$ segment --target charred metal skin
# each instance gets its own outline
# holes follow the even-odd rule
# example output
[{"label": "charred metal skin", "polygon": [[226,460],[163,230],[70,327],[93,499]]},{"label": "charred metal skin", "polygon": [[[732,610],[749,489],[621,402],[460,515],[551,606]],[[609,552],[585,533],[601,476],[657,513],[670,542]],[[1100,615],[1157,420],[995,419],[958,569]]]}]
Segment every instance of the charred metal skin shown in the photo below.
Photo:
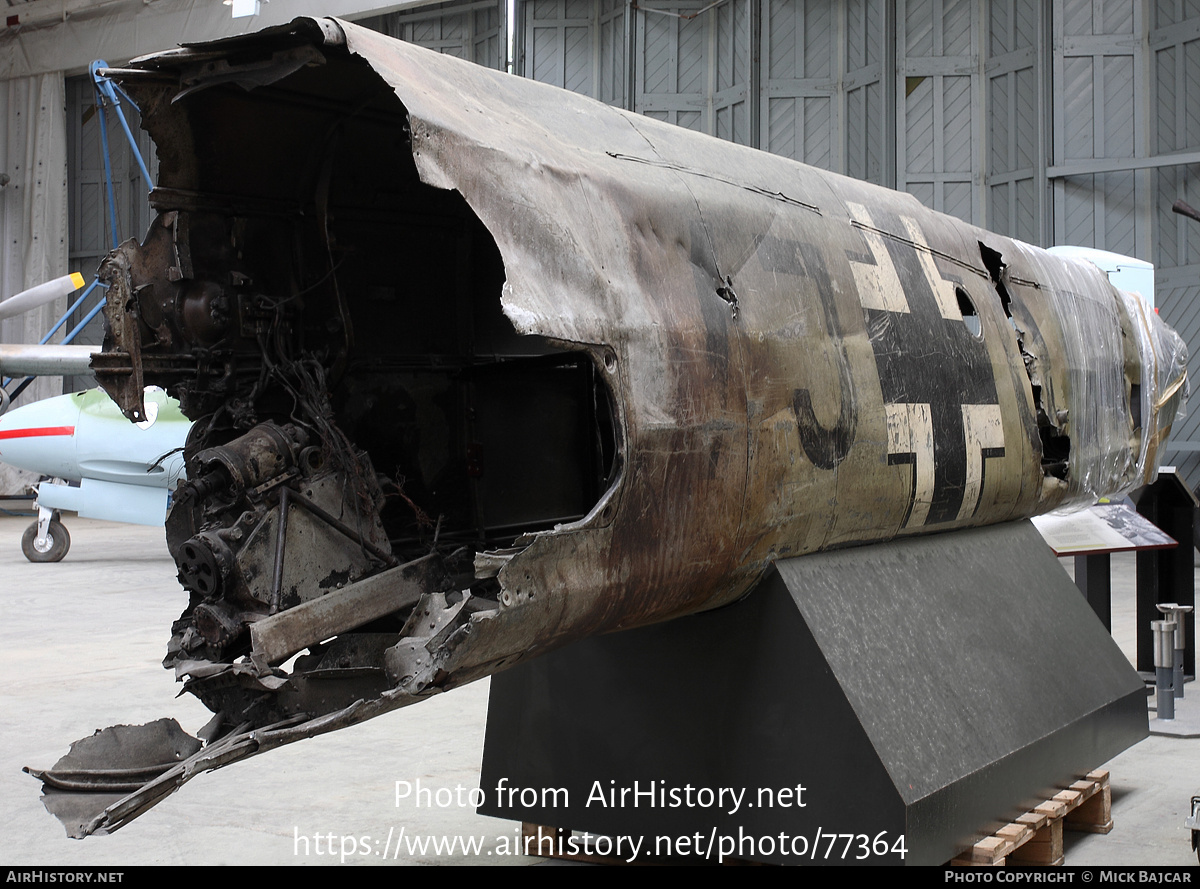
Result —
[{"label": "charred metal skin", "polygon": [[[107,809],[73,814],[76,834],[115,829],[197,772],[406,705],[588,635],[643,625],[735,601],[779,558],[1021,518],[1123,492],[1150,480],[1186,389],[1184,345],[1137,297],[1115,291],[1101,272],[925,209],[913,198],[620,111],[550,87],[473,66],[338,21],[302,19],[278,29],[142,59],[125,79],[161,157],[156,220],[142,245],[127,243],[104,262],[109,332],[95,375],[131,419],[138,419],[144,384],[167,387],[197,424],[185,454],[189,478],[168,521],[168,542],[193,601],[174,628],[167,663],[216,714],[199,750]],[[100,768],[100,757],[80,748],[55,769]]]}]

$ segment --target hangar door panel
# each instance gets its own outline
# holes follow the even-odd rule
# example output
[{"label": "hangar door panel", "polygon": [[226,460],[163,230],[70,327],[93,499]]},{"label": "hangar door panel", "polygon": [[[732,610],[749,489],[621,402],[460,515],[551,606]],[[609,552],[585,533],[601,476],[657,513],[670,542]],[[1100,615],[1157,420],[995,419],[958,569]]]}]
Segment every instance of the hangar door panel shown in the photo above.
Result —
[{"label": "hangar door panel", "polygon": [[506,4],[501,0],[476,0],[476,2],[451,2],[359,20],[359,24],[396,38],[498,70],[507,69]]},{"label": "hangar door panel", "polygon": [[1148,152],[1145,99],[1150,94],[1143,75],[1143,5],[1114,0],[1056,0],[1054,12],[1055,41],[1054,70],[1054,220],[1053,243],[1087,246],[1150,259],[1149,172],[1118,168],[1123,164],[1094,164],[1097,160],[1147,158]]},{"label": "hangar door panel", "polygon": [[654,2],[630,8],[619,0],[525,0],[518,4],[518,73],[651,116],[807,163],[883,184],[892,182],[886,132],[889,113],[885,99],[891,80],[886,70],[885,5],[877,0],[852,0],[834,5],[824,0],[729,0],[712,7],[708,2]]},{"label": "hangar door panel", "polygon": [[761,45],[763,78],[761,105],[761,147],[768,151],[825,169],[839,171],[844,169],[841,156],[837,87],[839,30],[837,6],[818,0],[765,0],[762,5]]},{"label": "hangar door panel", "polygon": [[754,144],[751,117],[752,0],[731,0],[705,10],[711,3],[691,1],[660,3],[638,9],[635,28],[634,110],[655,118],[742,144]]},{"label": "hangar door panel", "polygon": [[[1162,317],[1190,344],[1189,375],[1194,381],[1200,377],[1200,223],[1170,212],[1172,203],[1180,197],[1194,207],[1200,207],[1200,164],[1161,167],[1153,171],[1157,303]],[[1149,42],[1155,108],[1153,153],[1157,155],[1200,151],[1200,5],[1180,0],[1165,0],[1156,5]],[[1172,442],[1187,448],[1200,449],[1200,412],[1193,407],[1173,431]],[[1200,478],[1200,450],[1168,450],[1166,462],[1175,464],[1192,485]]]},{"label": "hangar door panel", "polygon": [[844,148],[844,173],[880,185],[894,186],[894,170],[886,145],[892,138],[886,122],[891,116],[887,99],[894,72],[885,70],[888,56],[886,52],[885,6],[875,0],[849,0],[845,5],[845,70],[843,77],[845,108],[842,141]]},{"label": "hangar door panel", "polygon": [[678,125],[743,144],[755,144],[754,110],[751,106],[752,82],[757,76],[751,69],[755,15],[759,0],[727,0],[716,5],[700,0],[645,3],[634,8],[619,0],[522,0],[518,7],[520,45],[516,69],[528,77],[565,88]]},{"label": "hangar door panel", "polygon": [[517,27],[518,45],[516,71],[527,77],[577,92],[619,107],[628,107],[628,19],[626,2],[621,0],[523,0],[517,6]]},{"label": "hangar door panel", "polygon": [[982,143],[981,88],[977,74],[979,51],[978,40],[980,7],[971,0],[897,0],[899,82],[897,86],[897,151],[898,187],[915,195],[924,205],[972,223],[982,223],[982,199],[975,182],[976,155]]},{"label": "hangar door panel", "polygon": [[984,67],[987,95],[989,142],[987,162],[987,228],[1032,243],[1043,243],[1045,230],[1044,188],[1045,158],[1040,146],[1043,138],[1041,127],[1043,85],[1038,50],[1042,42],[1043,23],[1041,0],[1005,0],[988,5],[987,59]]},{"label": "hangar door panel", "polygon": [[776,154],[879,184],[892,184],[885,147],[889,109],[885,107],[885,5],[875,0],[849,0],[841,5],[813,0],[761,0],[761,35],[760,146]]}]

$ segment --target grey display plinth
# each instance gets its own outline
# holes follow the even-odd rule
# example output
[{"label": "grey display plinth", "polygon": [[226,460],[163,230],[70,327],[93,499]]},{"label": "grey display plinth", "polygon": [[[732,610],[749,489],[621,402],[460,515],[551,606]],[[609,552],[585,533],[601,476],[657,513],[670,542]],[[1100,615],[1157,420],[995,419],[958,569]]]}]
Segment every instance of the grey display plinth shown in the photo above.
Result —
[{"label": "grey display plinth", "polygon": [[[904,834],[907,864],[942,864],[1000,823],[1026,810],[1148,735],[1143,684],[1030,523],[1022,522],[780,561],[751,595],[732,606],[659,625],[586,640],[493,677],[482,773],[483,814],[609,836],[643,837],[641,855],[671,846],[717,851],[722,837],[728,857],[784,863],[812,863],[831,863],[900,863],[899,853],[874,854]],[[741,804],[673,806],[670,791],[698,790],[745,789]],[[518,792],[528,788],[565,791],[556,795]],[[625,788],[625,805],[606,804]],[[792,789],[784,806],[776,792]],[[632,797],[634,788],[657,795]],[[518,793],[496,794],[499,785]]]}]

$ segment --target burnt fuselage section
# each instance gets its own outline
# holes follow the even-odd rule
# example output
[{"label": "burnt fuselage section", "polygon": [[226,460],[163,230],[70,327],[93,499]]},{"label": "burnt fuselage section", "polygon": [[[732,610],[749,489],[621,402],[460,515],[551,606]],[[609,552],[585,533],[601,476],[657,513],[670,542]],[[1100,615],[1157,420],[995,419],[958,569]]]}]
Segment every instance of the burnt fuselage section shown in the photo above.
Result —
[{"label": "burnt fuselage section", "polygon": [[[144,59],[127,79],[161,159],[156,220],[143,244],[126,244],[106,260],[108,338],[95,373],[130,419],[139,419],[144,384],[167,387],[197,424],[186,451],[189,477],[168,520],[168,542],[192,602],[174,628],[168,663],[219,716],[188,773],[370,717],[584,636],[710,609],[742,596],[776,558],[1010,520],[1126,490],[1151,476],[1183,391],[1186,359],[1179,338],[1098,272],[924,209],[912,198],[638,117],[540,84],[474,67],[335,21],[300,20],[286,27]],[[132,803],[96,822],[112,828],[138,806]]]},{"label": "burnt fuselage section", "polygon": [[[526,535],[582,520],[617,478],[619,426],[608,384],[611,350],[517,333],[501,310],[504,265],[494,241],[460,194],[423,184],[415,169],[408,119],[398,98],[367,64],[351,61],[328,66],[301,52],[304,63],[280,83],[250,91],[219,83],[170,103],[177,90],[143,86],[148,125],[161,146],[163,186],[153,194],[159,214],[143,244],[127,244],[105,262],[110,337],[97,373],[132,419],[139,416],[141,381],[157,381],[179,396],[187,415],[201,419],[185,453],[193,480],[180,488],[168,525],[168,543],[193,602],[175,627],[168,660],[214,710],[263,724],[298,713],[326,712],[400,683],[419,689],[441,679],[432,657],[386,658],[415,613],[437,612],[458,626],[513,602],[496,578]],[[282,640],[268,618],[350,587],[373,574],[419,562],[417,593],[404,604],[344,606],[344,617],[306,632],[292,619]],[[276,664],[303,648],[313,648],[289,682]],[[197,139],[191,154],[171,150],[185,131]],[[320,646],[329,636],[353,630],[357,636]],[[255,670],[232,667],[251,654]]]}]

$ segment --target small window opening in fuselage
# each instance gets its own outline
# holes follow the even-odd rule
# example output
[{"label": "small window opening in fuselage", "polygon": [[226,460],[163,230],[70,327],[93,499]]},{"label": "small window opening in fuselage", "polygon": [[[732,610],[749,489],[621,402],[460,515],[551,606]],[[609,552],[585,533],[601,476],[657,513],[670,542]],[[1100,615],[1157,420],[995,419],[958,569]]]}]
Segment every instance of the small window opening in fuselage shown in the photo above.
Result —
[{"label": "small window opening in fuselage", "polygon": [[962,287],[956,287],[955,291],[959,309],[964,325],[970,334],[977,339],[982,337],[982,328],[980,318],[969,296]]}]

